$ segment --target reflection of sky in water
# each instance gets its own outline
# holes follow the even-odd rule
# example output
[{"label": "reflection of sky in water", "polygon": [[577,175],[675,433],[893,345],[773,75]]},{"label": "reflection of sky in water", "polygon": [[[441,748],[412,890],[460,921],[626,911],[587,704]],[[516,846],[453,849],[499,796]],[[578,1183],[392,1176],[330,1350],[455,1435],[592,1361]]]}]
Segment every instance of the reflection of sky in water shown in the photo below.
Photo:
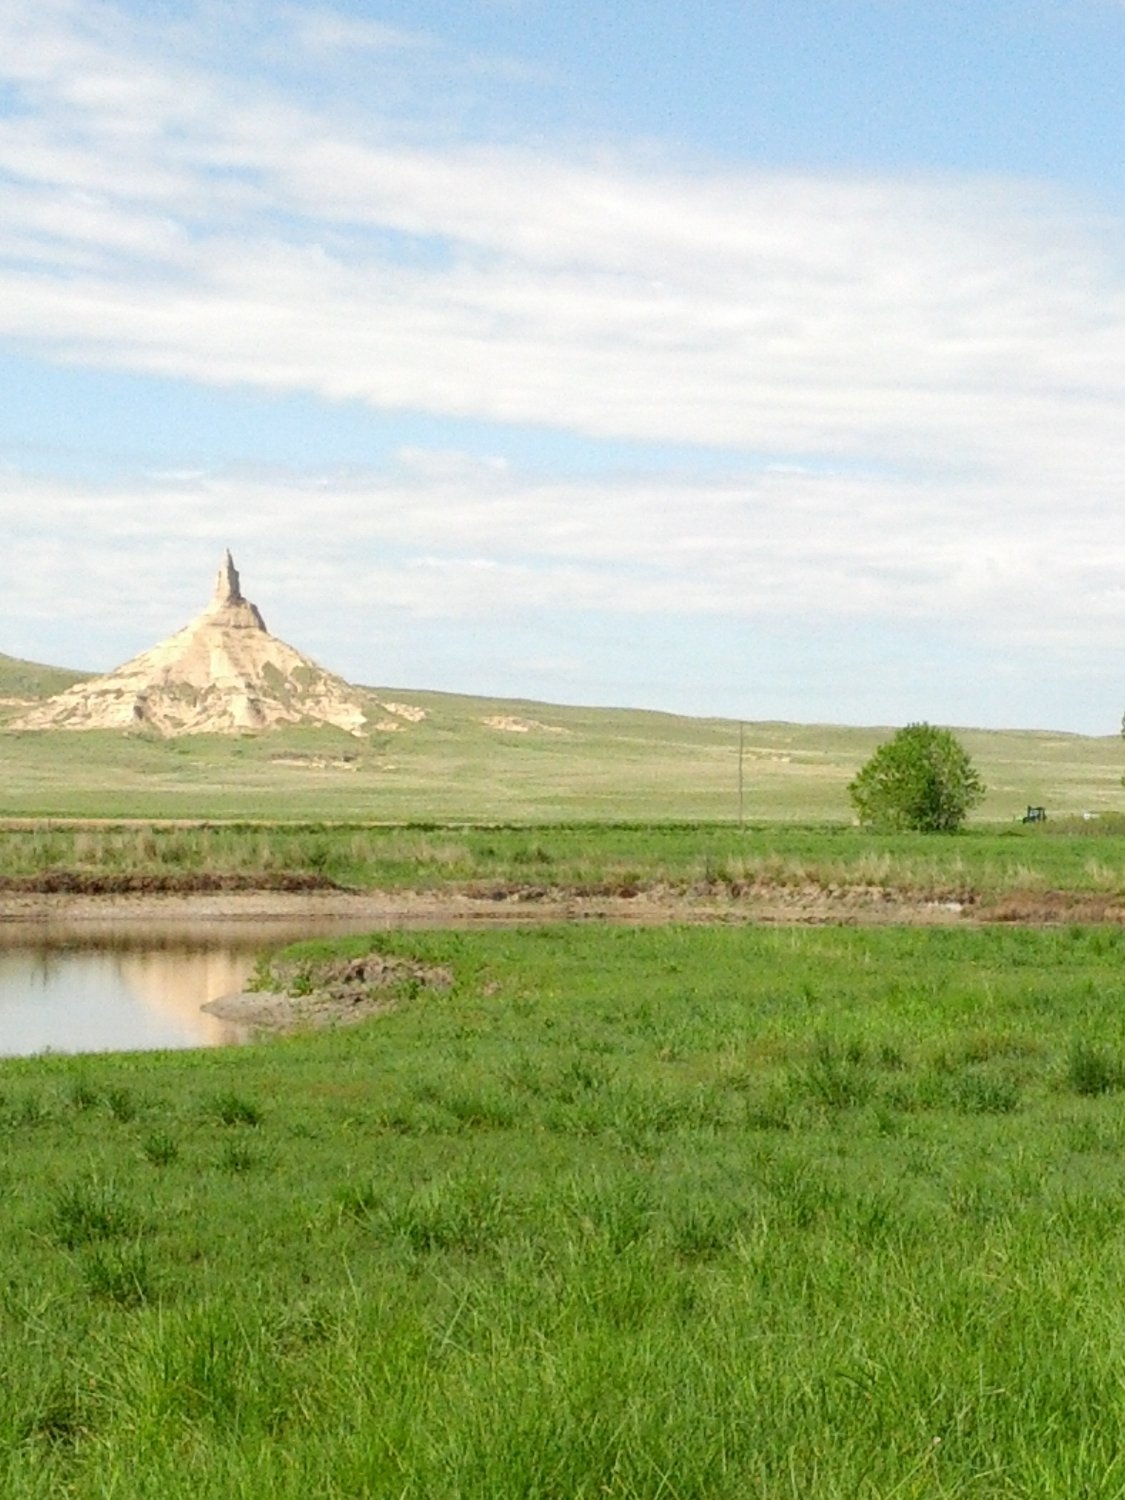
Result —
[{"label": "reflection of sky in water", "polygon": [[24,1055],[49,1050],[64,1052],[174,1048],[214,1045],[236,1038],[235,1029],[200,1011],[204,1002],[241,989],[255,967],[252,953],[197,949],[117,952],[82,950],[40,951],[16,949],[0,952],[0,1055]]},{"label": "reflection of sky in water", "polygon": [[243,1030],[200,1011],[203,1003],[244,989],[262,952],[307,938],[361,932],[392,925],[361,915],[343,917],[312,914],[260,921],[231,921],[218,918],[103,926],[29,921],[0,922],[0,1056],[33,1054],[47,1050],[67,1052],[177,1048],[217,1045],[242,1039]]}]

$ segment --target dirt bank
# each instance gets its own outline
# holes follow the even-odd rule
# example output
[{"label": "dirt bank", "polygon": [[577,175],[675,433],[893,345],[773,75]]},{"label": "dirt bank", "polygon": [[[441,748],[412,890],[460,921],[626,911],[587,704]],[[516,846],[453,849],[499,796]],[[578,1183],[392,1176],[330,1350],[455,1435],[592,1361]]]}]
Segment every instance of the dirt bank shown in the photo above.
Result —
[{"label": "dirt bank", "polygon": [[156,895],[197,895],[242,892],[294,892],[333,891],[339,888],[331,881],[315,873],[298,871],[267,874],[171,871],[151,872],[49,870],[30,875],[0,875],[0,900],[9,895],[50,894],[93,896]]},{"label": "dirt bank", "polygon": [[0,923],[100,924],[289,921],[333,919],[380,928],[397,925],[462,926],[574,921],[656,924],[668,922],[744,922],[785,924],[944,925],[990,922],[1038,924],[1064,922],[1125,923],[1125,895],[1059,891],[1015,892],[956,900],[935,900],[913,893],[878,887],[799,885],[745,887],[733,894],[725,889],[640,888],[629,894],[604,895],[528,886],[429,891],[348,891],[321,886],[246,889],[237,885],[176,891],[145,886],[95,891],[0,887]]}]

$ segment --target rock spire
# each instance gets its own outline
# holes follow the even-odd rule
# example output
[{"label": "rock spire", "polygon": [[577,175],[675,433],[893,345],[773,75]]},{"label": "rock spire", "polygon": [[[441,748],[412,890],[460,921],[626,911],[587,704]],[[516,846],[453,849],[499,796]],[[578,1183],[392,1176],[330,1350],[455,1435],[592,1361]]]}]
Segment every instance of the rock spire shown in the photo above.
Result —
[{"label": "rock spire", "polygon": [[245,599],[241,592],[240,577],[229,548],[219,568],[211,601],[206,614],[213,619],[231,628],[267,631],[267,627],[256,605]]},{"label": "rock spire", "polygon": [[240,586],[239,572],[235,566],[231,552],[227,549],[217,575],[212,601],[214,605],[221,606],[243,602]]},{"label": "rock spire", "polygon": [[10,727],[24,729],[142,729],[168,736],[197,733],[233,733],[290,723],[330,725],[360,734],[365,728],[365,709],[359,692],[268,632],[258,608],[242,595],[238,571],[229,550],[224,555],[208,607],[185,628],[105,676],[86,680],[35,707]]}]

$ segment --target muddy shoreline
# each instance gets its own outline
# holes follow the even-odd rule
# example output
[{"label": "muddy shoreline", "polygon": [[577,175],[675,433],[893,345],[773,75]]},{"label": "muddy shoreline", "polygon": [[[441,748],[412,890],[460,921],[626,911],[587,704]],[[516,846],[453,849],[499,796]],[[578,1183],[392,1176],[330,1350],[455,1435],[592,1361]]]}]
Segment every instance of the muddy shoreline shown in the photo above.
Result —
[{"label": "muddy shoreline", "polygon": [[[726,889],[645,889],[609,896],[525,887],[470,891],[379,891],[235,889],[184,892],[120,891],[92,893],[0,889],[0,947],[111,946],[120,948],[230,943],[268,952],[310,936],[441,927],[470,928],[597,922],[621,925],[706,924],[904,926],[1052,925],[1062,922],[1125,923],[1125,899],[1068,892],[1014,893],[992,899],[935,900],[879,888],[809,886]],[[344,972],[333,977],[329,964],[325,984],[308,993],[249,991],[214,999],[201,1008],[253,1036],[353,1024],[385,1012],[397,1003],[396,978]],[[412,982],[430,986],[430,976],[412,975]]]},{"label": "muddy shoreline", "polygon": [[89,891],[0,888],[0,934],[15,925],[73,926],[87,931],[133,924],[171,925],[207,923],[338,921],[374,927],[503,925],[585,921],[640,924],[734,922],[778,924],[955,925],[988,923],[1041,924],[1062,922],[1125,923],[1125,895],[1058,891],[1001,893],[994,896],[942,899],[872,886],[765,885],[739,889],[648,887],[625,894],[595,894],[540,887],[497,887],[489,890],[353,891],[322,887],[297,889],[229,888],[183,891],[140,889]]},{"label": "muddy shoreline", "polygon": [[488,892],[436,891],[255,890],[63,892],[55,890],[0,890],[0,924],[36,922],[97,925],[286,921],[338,919],[350,923],[369,920],[375,928],[391,925],[463,926],[596,921],[653,925],[672,922],[883,923],[930,923],[963,921],[964,907],[956,902],[912,901],[881,892],[783,888],[733,895],[642,889],[630,895],[597,895],[550,890],[513,888]]}]

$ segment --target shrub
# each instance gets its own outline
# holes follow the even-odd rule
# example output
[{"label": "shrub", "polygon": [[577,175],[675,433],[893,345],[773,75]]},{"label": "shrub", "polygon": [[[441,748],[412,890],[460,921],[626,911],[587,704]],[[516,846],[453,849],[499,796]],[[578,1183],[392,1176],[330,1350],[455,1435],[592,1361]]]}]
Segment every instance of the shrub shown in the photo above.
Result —
[{"label": "shrub", "polygon": [[134,1096],[129,1089],[121,1087],[114,1087],[109,1090],[107,1096],[107,1102],[114,1119],[121,1123],[128,1123],[134,1120],[137,1114],[138,1107]]},{"label": "shrub", "polygon": [[155,1166],[166,1166],[172,1164],[179,1156],[179,1146],[175,1139],[166,1131],[158,1130],[149,1135],[142,1144],[142,1151],[147,1160]]},{"label": "shrub", "polygon": [[91,1295],[127,1308],[139,1307],[149,1300],[152,1292],[151,1280],[145,1249],[139,1244],[125,1244],[95,1248],[84,1258],[82,1270],[87,1289]]},{"label": "shrub", "polygon": [[951,831],[959,827],[969,811],[981,801],[986,790],[964,749],[951,732],[918,722],[899,730],[892,739],[880,746],[849,785],[849,795],[861,822],[885,829],[926,832]]}]

